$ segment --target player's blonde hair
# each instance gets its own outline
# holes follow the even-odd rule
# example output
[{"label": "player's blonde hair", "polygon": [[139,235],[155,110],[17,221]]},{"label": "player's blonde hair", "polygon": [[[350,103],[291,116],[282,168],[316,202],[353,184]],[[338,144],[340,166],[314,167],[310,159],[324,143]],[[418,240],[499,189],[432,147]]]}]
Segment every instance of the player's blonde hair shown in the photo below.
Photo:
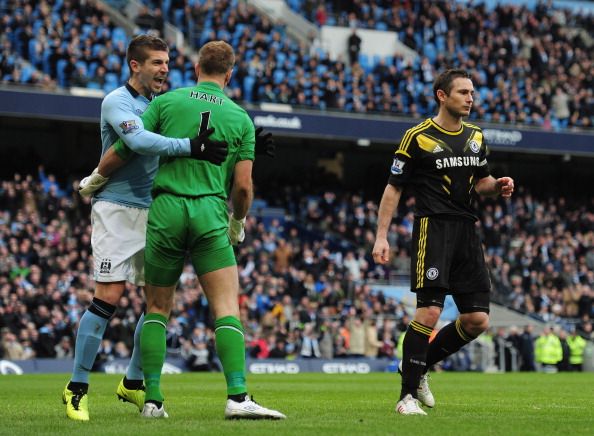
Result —
[{"label": "player's blonde hair", "polygon": [[235,61],[235,55],[232,47],[224,41],[212,41],[207,43],[199,50],[198,57],[198,64],[200,67],[200,71],[206,75],[223,75],[233,68]]}]

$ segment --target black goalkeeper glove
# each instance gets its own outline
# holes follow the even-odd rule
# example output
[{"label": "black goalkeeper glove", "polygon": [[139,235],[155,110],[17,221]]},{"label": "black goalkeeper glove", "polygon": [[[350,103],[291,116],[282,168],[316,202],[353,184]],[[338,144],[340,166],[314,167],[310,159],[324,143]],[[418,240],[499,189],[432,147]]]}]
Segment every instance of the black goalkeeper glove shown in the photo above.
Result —
[{"label": "black goalkeeper glove", "polygon": [[272,137],[272,133],[268,132],[268,133],[262,135],[263,129],[262,127],[258,127],[255,132],[255,154],[260,155],[265,154],[272,158],[276,157],[275,156],[275,151],[276,147],[274,143],[274,139]]},{"label": "black goalkeeper glove", "polygon": [[215,141],[208,138],[214,132],[215,128],[209,128],[201,133],[195,138],[190,140],[191,152],[190,157],[199,160],[207,161],[216,165],[220,166],[227,156],[228,152],[228,143],[221,141]]}]

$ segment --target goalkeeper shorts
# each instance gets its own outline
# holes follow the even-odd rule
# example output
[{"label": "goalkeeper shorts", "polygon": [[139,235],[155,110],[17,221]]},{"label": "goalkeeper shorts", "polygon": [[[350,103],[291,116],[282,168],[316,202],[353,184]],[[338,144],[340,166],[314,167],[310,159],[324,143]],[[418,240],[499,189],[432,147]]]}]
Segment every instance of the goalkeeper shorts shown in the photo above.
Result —
[{"label": "goalkeeper shorts", "polygon": [[161,193],[154,200],[150,208],[147,227],[147,239],[145,255],[146,282],[156,286],[172,286],[177,282],[183,270],[186,254],[188,253],[198,276],[227,267],[236,265],[236,259],[227,233],[228,225],[227,203],[217,196],[207,196],[192,198],[173,195],[168,193]]}]

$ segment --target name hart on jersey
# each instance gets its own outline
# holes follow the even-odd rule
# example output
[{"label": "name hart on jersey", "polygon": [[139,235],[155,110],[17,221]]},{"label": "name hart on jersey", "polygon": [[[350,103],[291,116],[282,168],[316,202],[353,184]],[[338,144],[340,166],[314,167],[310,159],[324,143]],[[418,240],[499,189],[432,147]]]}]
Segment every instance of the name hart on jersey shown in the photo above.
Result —
[{"label": "name hart on jersey", "polygon": [[205,101],[219,105],[223,105],[224,101],[223,99],[217,96],[203,92],[197,91],[191,91],[189,97],[192,98]]},{"label": "name hart on jersey", "polygon": [[475,156],[459,156],[457,157],[448,157],[436,159],[436,168],[439,169],[451,167],[455,167],[480,166],[480,161],[479,157]]}]

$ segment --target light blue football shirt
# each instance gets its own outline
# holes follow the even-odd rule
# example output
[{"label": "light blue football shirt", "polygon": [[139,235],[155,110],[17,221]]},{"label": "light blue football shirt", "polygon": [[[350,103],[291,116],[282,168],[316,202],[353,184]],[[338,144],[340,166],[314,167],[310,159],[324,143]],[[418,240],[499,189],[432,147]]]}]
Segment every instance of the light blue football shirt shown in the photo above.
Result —
[{"label": "light blue football shirt", "polygon": [[149,208],[151,201],[151,187],[158,168],[158,162],[159,156],[188,156],[190,152],[189,138],[168,138],[152,132],[145,130],[141,116],[151,102],[128,84],[127,84],[109,93],[103,100],[101,108],[101,127],[102,157],[111,145],[121,138],[135,154],[120,168],[111,175],[109,181],[101,191],[95,195],[93,201],[107,201],[127,206],[142,208]]}]

